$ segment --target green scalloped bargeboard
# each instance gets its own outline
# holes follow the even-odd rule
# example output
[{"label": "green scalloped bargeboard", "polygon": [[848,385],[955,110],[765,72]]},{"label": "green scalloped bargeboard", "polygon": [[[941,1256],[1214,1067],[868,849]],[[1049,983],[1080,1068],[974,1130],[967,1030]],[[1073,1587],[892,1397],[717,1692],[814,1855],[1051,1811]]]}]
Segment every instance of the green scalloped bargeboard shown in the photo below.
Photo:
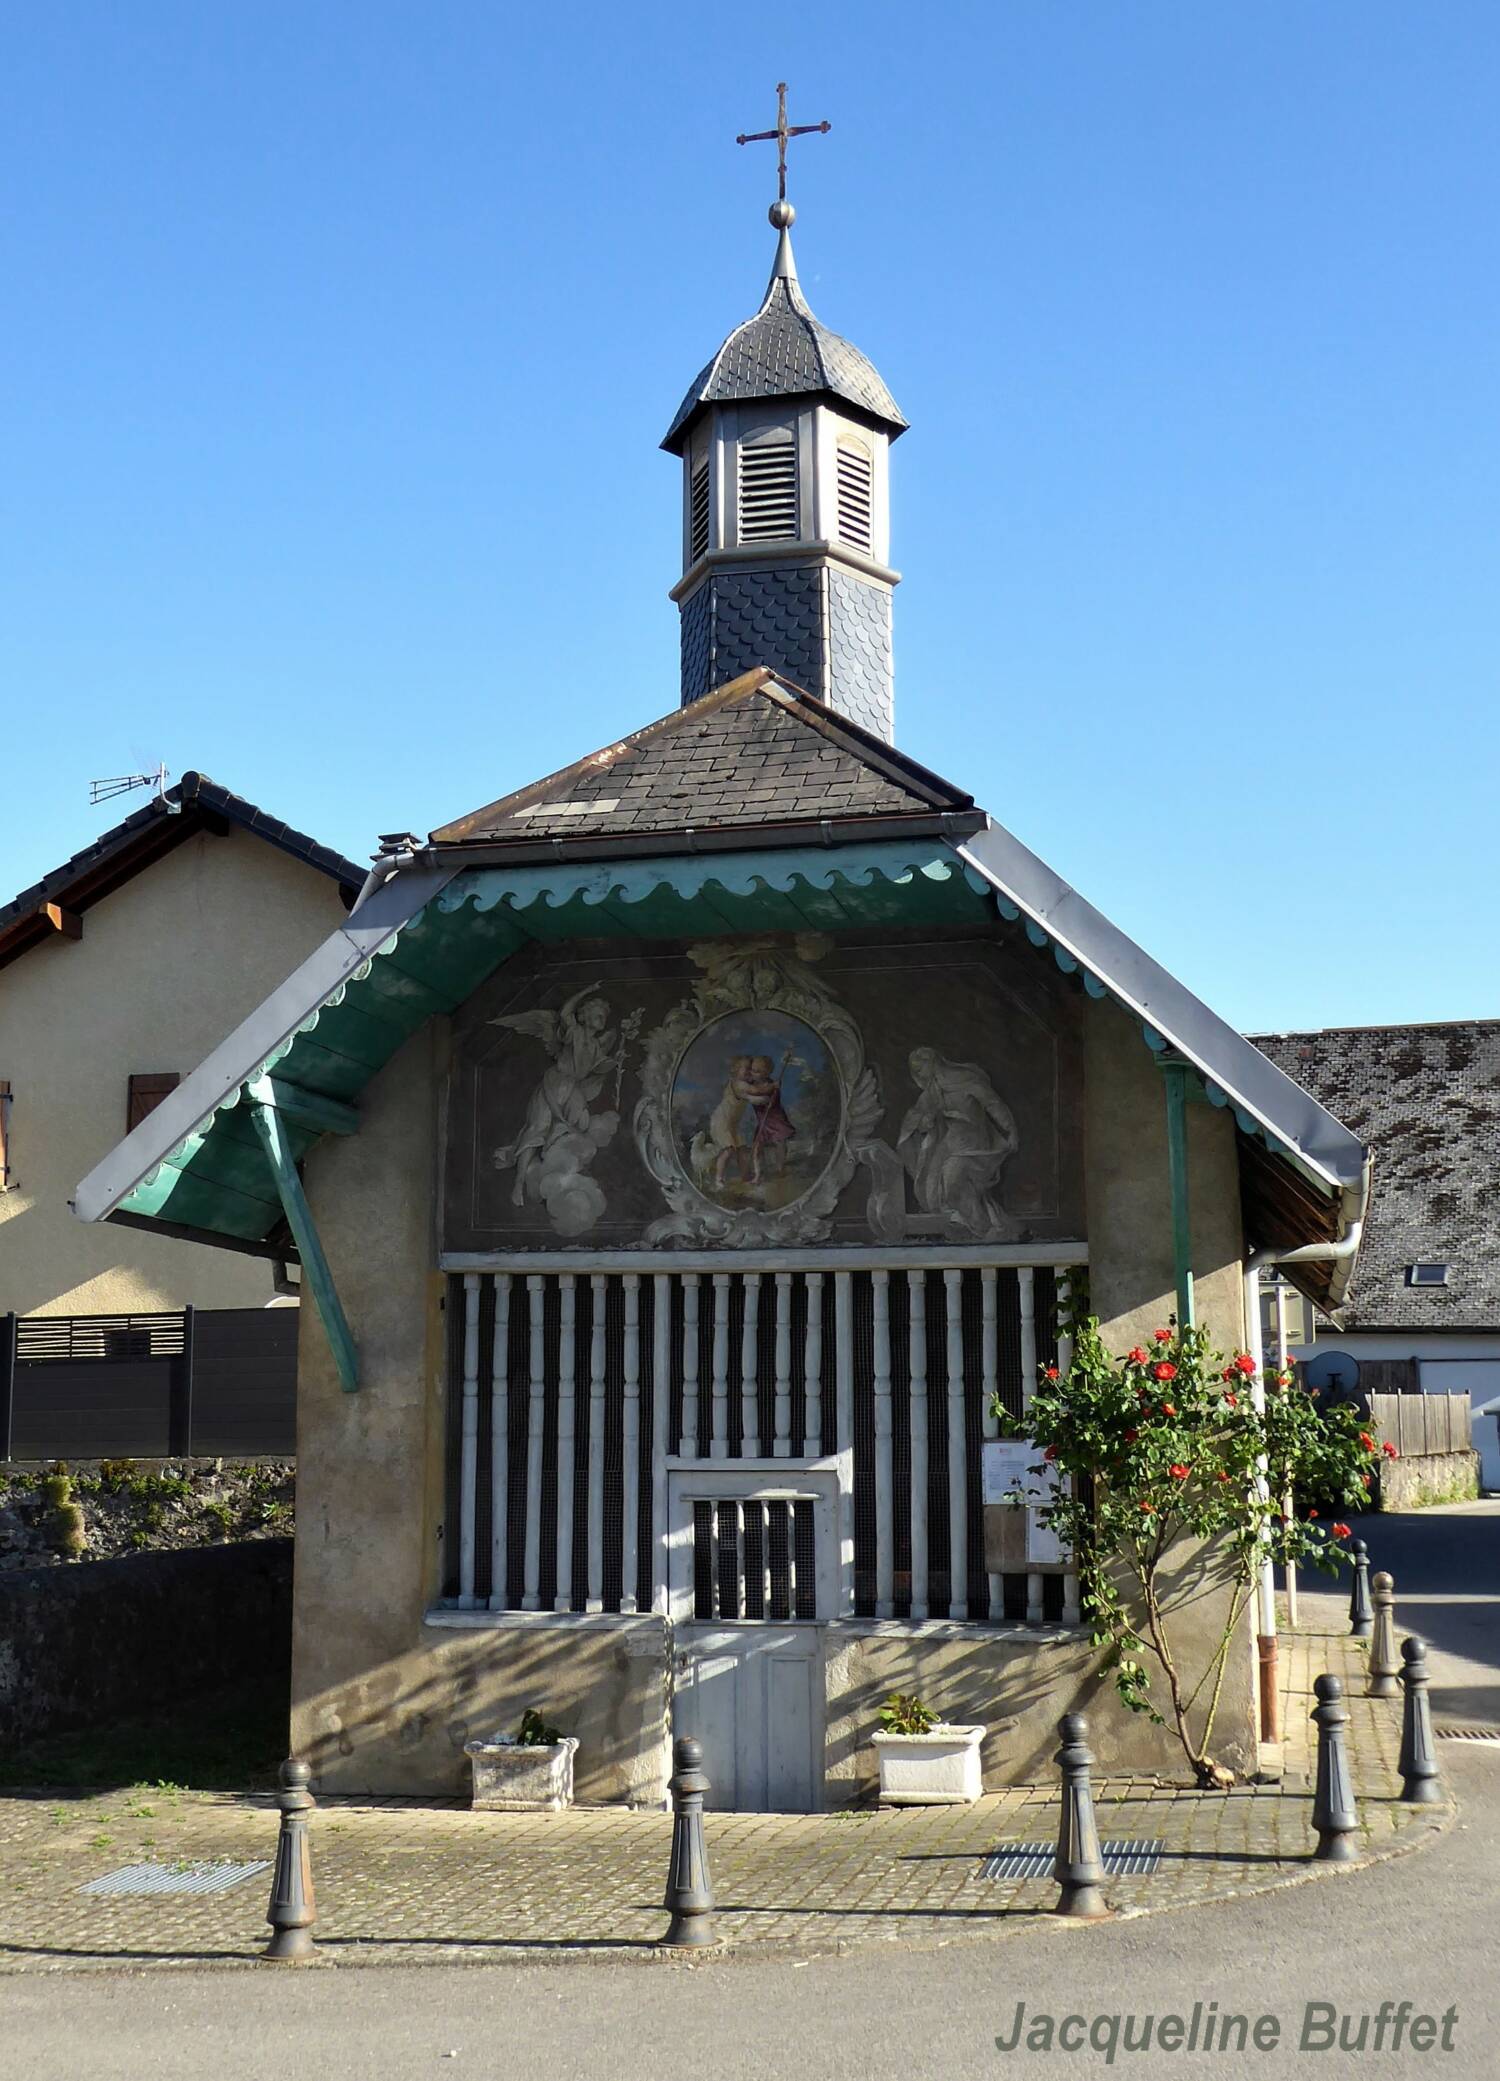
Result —
[{"label": "green scalloped bargeboard", "polygon": [[[247,1066],[241,1086],[120,1203],[124,1212],[249,1244],[266,1241],[283,1219],[277,1184],[241,1101],[246,1083],[273,1068],[279,1080],[349,1103],[409,1037],[435,1015],[453,1011],[521,946],[580,938],[630,937],[651,940],[771,931],[842,930],[882,925],[917,926],[989,921],[994,915],[993,893],[945,844],[929,842],[830,848],[819,852],[801,848],[588,865],[472,870],[459,875],[308,1018],[266,1061]],[[293,1126],[288,1135],[298,1162],[319,1137]]]}]

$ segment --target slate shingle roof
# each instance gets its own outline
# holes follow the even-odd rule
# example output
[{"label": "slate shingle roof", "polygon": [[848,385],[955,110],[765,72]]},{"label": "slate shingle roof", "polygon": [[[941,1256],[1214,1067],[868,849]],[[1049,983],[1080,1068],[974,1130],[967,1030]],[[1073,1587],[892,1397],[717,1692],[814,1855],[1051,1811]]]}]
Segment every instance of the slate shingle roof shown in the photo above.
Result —
[{"label": "slate shingle roof", "polygon": [[602,837],[744,827],[748,844],[760,826],[971,811],[973,799],[818,702],[759,669],[571,765],[431,834],[434,846]]},{"label": "slate shingle roof", "polygon": [[908,424],[879,374],[858,347],[820,324],[803,297],[792,260],[789,239],[783,232],[775,267],[760,311],[735,329],[689,388],[661,445],[673,453],[681,448],[684,431],[702,406],[717,402],[818,393],[836,395],[889,428],[895,438]]},{"label": "slate shingle roof", "polygon": [[51,936],[50,926],[28,929],[44,904],[83,911],[204,823],[219,820],[246,831],[337,880],[352,898],[366,878],[362,867],[197,772],[189,770],[167,794],[166,801],[182,805],[175,818],[157,796],[0,907],[0,966],[37,941]]},{"label": "slate shingle roof", "polygon": [[[1341,1319],[1351,1329],[1467,1330],[1500,1328],[1500,1021],[1467,1021],[1448,1024],[1359,1028],[1253,1036],[1256,1046],[1374,1150],[1373,1192],[1362,1247]],[[1432,1261],[1451,1266],[1448,1286],[1410,1287],[1405,1276],[1409,1264]]]}]

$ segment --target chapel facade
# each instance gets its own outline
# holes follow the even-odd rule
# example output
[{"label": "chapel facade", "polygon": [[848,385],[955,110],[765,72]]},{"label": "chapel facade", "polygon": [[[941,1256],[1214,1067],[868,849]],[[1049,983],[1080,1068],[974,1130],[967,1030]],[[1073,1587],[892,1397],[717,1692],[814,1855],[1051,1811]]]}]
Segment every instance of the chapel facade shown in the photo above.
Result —
[{"label": "chapel facade", "polygon": [[[718,1805],[805,1810],[855,1801],[870,1789],[880,1700],[915,1689],[949,1720],[984,1723],[987,1783],[1021,1782],[1042,1767],[1060,1710],[1087,1704],[1110,1767],[1156,1768],[1156,1731],[1112,1707],[1069,1565],[1038,1510],[1005,1510],[986,1491],[986,1449],[1048,1363],[1066,1363],[1069,1309],[1090,1307],[1119,1349],[1185,1309],[1235,1348],[1259,1334],[1247,1300],[1258,1255],[1301,1252],[1294,1275],[1334,1302],[1364,1201],[1364,1153],[1352,1136],[981,810],[894,746],[890,449],[907,424],[869,360],[815,319],[798,284],[784,202],[767,296],[690,386],[663,443],[682,463],[680,699],[659,720],[430,834],[389,844],[348,922],[78,1190],[84,1218],[150,1220],[243,1250],[290,1225],[303,1265],[293,1742],[330,1790],[453,1793],[467,1782],[466,1740],[515,1725],[528,1705],[578,1739],[581,1799],[661,1804],[674,1732],[700,1735]],[[1254,1767],[1254,1657],[1248,1624],[1219,1707],[1225,1757]],[[1210,1556],[1180,1591],[1212,1638],[1224,1606]]]}]

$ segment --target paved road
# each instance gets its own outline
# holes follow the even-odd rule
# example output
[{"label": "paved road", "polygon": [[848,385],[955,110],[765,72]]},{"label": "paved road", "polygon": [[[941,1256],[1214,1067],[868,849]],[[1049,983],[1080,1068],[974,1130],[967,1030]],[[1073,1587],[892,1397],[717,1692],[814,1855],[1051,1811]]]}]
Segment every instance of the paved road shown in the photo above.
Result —
[{"label": "paved road", "polygon": [[[1030,2081],[1110,2072],[1103,2049],[1073,2052],[999,2051],[1024,2001],[1026,2017],[1189,2014],[1195,2000],[1229,2013],[1280,2018],[1282,2045],[1248,2059],[1254,2076],[1307,2075],[1309,2054],[1296,2049],[1306,2002],[1328,2003],[1353,2018],[1403,1998],[1440,2021],[1452,2007],[1451,2054],[1323,2051],[1309,2071],[1325,2077],[1437,2070],[1454,2081],[1493,2075],[1500,2036],[1500,1979],[1494,1964],[1500,1895],[1492,1847],[1500,1830],[1500,1748],[1445,1741],[1439,1752],[1463,1803],[1459,1824],[1434,1848],[1369,1869],[1214,1907],[1090,1928],[1036,1926],[998,1942],[800,1963],[744,1958],[687,1968],[650,1961],[278,1972],[273,1969],[15,1978],[0,1983],[0,2077],[55,2073],[65,2060],[96,2081],[257,2081],[316,2074],[318,2081],[378,2081],[431,2074],[664,2081],[724,2072],[808,2081],[878,2081],[885,2076],[1002,2077],[1017,2070]],[[1379,1523],[1380,1556],[1429,1596],[1455,1565],[1468,1595],[1494,1579],[1494,1522],[1472,1540],[1455,1513]],[[1233,2056],[1158,2050],[1117,2054],[1113,2070],[1133,2078],[1226,2072]]]},{"label": "paved road", "polygon": [[[1396,1584],[1398,1637],[1416,1632],[1428,1640],[1434,1679],[1431,1694],[1434,1719],[1439,1723],[1500,1726],[1500,1496],[1478,1502],[1413,1513],[1368,1516],[1357,1521],[1356,1532],[1369,1546],[1372,1570],[1386,1569]],[[1311,1577],[1312,1586],[1327,1578]]]}]

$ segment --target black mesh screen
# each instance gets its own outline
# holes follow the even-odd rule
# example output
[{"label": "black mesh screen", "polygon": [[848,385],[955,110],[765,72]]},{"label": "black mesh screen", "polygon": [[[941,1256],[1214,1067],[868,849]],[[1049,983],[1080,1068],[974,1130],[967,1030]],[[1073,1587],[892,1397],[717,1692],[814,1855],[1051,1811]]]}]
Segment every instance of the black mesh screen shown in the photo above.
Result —
[{"label": "black mesh screen", "polygon": [[464,1323],[464,1290],[462,1277],[451,1274],[446,1281],[443,1299],[446,1358],[446,1401],[444,1429],[444,1480],[445,1506],[441,1595],[446,1600],[455,1600],[459,1593],[461,1517],[462,1391]]},{"label": "black mesh screen", "polygon": [[478,1330],[478,1410],[475,1513],[475,1593],[481,1603],[487,1603],[492,1591],[493,1564],[492,1545],[493,1491],[493,1344],[495,1309],[495,1284],[492,1278],[480,1280]]},{"label": "black mesh screen", "polygon": [[873,1359],[873,1299],[870,1273],[851,1273],[852,1328],[854,1532],[855,1611],[860,1616],[874,1616],[877,1579]]}]

